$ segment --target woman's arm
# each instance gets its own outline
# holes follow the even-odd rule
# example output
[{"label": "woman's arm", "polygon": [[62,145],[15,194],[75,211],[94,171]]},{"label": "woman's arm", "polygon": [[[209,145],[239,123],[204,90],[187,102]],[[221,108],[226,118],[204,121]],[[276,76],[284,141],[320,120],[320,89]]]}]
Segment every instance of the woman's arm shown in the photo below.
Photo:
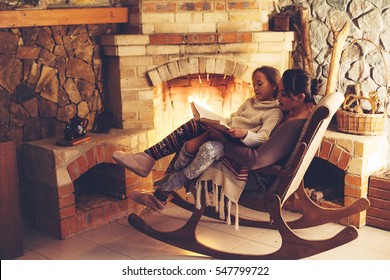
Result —
[{"label": "woman's arm", "polygon": [[306,120],[294,120],[283,123],[276,128],[267,142],[254,149],[229,141],[224,141],[225,152],[225,156],[233,159],[244,166],[250,169],[258,169],[275,163],[290,155],[295,147],[304,124]]}]

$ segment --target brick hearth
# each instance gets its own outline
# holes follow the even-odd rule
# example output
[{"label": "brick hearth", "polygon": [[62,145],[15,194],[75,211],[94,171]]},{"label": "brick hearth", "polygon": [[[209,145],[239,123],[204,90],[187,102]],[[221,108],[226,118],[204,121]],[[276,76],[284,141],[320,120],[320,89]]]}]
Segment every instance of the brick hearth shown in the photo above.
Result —
[{"label": "brick hearth", "polygon": [[125,216],[132,212],[141,210],[128,196],[131,191],[136,188],[151,189],[153,176],[159,176],[163,169],[163,165],[168,163],[169,159],[158,162],[155,172],[146,178],[141,178],[124,168],[125,194],[125,199],[118,199],[96,195],[90,201],[86,201],[78,208],[76,203],[74,182],[89,170],[102,163],[115,164],[112,159],[112,151],[120,149],[134,152],[144,148],[151,143],[153,133],[149,131],[122,130],[114,129],[108,134],[90,134],[93,138],[88,142],[70,147],[63,147],[55,145],[58,138],[46,139],[25,143],[23,148],[24,156],[24,166],[26,174],[26,187],[23,194],[26,198],[26,213],[35,226],[44,230],[59,238],[65,238],[112,221]]}]

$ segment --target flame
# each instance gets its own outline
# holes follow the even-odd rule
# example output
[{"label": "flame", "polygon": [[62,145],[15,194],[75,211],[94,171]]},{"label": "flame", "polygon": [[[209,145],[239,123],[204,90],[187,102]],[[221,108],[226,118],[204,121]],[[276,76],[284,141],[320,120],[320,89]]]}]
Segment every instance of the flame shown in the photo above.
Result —
[{"label": "flame", "polygon": [[206,100],[202,100],[198,97],[193,97],[195,96],[191,95],[189,96],[188,97],[188,101],[189,103],[193,102],[198,104],[207,109],[210,110],[212,109],[209,105]]}]

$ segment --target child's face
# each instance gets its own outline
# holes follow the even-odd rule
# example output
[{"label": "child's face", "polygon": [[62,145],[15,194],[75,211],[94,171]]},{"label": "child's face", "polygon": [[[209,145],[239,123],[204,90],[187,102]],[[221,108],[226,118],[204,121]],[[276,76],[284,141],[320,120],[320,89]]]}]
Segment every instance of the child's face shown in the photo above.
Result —
[{"label": "child's face", "polygon": [[267,78],[263,73],[259,72],[255,72],[252,78],[253,85],[255,96],[256,99],[260,101],[269,101],[274,100],[273,95],[277,87],[276,85],[271,84]]}]

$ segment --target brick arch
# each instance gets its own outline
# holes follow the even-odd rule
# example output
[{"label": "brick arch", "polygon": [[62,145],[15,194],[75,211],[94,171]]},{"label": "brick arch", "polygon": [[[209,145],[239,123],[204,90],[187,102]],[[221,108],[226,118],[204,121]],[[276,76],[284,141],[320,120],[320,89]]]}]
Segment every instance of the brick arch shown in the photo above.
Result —
[{"label": "brick arch", "polygon": [[73,183],[77,179],[83,174],[98,164],[105,163],[116,163],[112,159],[112,154],[116,149],[115,145],[107,144],[100,144],[92,147],[72,161],[67,165],[67,170]]},{"label": "brick arch", "polygon": [[251,80],[252,74],[255,69],[249,66],[245,63],[240,62],[224,58],[208,57],[189,57],[165,63],[152,70],[147,73],[153,85],[154,86],[158,86],[164,82],[187,75],[202,74],[219,74],[238,78],[250,84]]},{"label": "brick arch", "polygon": [[318,157],[323,159],[333,164],[345,172],[347,172],[350,162],[353,156],[350,152],[337,145],[335,145],[335,143],[331,141],[323,140],[317,154]]}]

